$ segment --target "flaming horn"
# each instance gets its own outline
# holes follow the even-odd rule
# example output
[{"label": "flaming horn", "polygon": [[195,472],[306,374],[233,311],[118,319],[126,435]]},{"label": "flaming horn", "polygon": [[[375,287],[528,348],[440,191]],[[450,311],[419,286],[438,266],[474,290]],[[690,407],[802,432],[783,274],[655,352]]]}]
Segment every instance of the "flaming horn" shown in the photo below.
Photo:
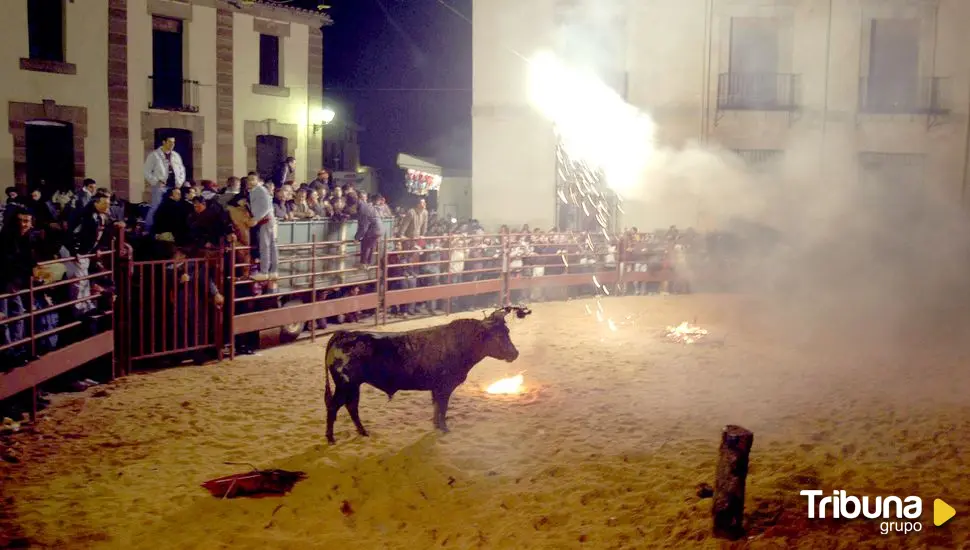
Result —
[{"label": "flaming horn", "polygon": [[489,316],[486,316],[486,319],[490,318],[495,319],[503,319],[510,313],[514,312],[518,319],[522,319],[531,314],[532,310],[525,306],[505,306],[505,307],[497,309]]}]

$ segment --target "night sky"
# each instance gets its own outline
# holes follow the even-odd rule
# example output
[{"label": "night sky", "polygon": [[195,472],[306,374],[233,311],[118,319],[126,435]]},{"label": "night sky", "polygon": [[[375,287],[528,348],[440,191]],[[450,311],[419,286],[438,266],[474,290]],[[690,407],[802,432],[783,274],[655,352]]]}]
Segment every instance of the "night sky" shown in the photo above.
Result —
[{"label": "night sky", "polygon": [[[447,168],[469,169],[471,161],[471,91],[472,73],[471,50],[471,0],[294,0],[296,4],[312,9],[323,2],[331,6],[326,12],[334,19],[334,25],[324,29],[324,87],[327,100],[334,101],[338,118],[350,110],[353,120],[366,128],[360,136],[362,163],[380,169],[384,179],[394,178],[395,158],[398,151],[434,158]],[[449,6],[464,16],[466,20],[452,11]]]}]

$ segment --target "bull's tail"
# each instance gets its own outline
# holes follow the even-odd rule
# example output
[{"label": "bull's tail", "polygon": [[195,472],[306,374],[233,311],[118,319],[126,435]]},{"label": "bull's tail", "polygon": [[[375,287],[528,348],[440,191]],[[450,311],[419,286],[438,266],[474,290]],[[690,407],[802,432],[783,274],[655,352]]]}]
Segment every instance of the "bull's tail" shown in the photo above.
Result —
[{"label": "bull's tail", "polygon": [[330,370],[333,359],[331,353],[332,346],[336,340],[346,334],[346,331],[342,331],[338,330],[333,333],[327,344],[325,354],[325,403],[329,406],[333,396],[333,392],[330,379]]}]

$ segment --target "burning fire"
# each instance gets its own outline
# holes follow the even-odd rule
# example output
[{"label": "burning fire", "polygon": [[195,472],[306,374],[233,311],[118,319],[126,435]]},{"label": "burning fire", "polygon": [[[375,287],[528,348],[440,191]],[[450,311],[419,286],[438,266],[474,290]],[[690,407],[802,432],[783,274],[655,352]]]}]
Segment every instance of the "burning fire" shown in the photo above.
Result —
[{"label": "burning fire", "polygon": [[486,388],[486,393],[491,394],[513,395],[522,393],[523,391],[524,376],[521,374],[512,377],[499,380],[493,383]]},{"label": "burning fire", "polygon": [[692,344],[697,342],[709,334],[706,329],[691,325],[686,320],[676,327],[672,326],[667,326],[667,337],[674,342],[686,344]]}]

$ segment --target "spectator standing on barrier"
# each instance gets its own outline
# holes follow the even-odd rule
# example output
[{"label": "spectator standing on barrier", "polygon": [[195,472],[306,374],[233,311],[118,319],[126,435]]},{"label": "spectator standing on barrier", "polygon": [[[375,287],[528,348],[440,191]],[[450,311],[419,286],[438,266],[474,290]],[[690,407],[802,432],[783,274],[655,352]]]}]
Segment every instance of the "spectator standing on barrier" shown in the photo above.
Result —
[{"label": "spectator standing on barrier", "polygon": [[[356,205],[357,213],[358,228],[354,240],[360,242],[360,266],[366,268],[371,266],[373,253],[379,240],[383,233],[381,221],[377,211],[373,206],[365,202],[361,201]],[[357,201],[355,197],[352,201]]]},{"label": "spectator standing on barrier", "polygon": [[248,180],[250,199],[250,208],[252,216],[251,227],[257,228],[257,233],[259,256],[258,272],[252,276],[255,281],[277,280],[278,276],[277,220],[274,215],[274,206],[270,192],[257,176],[250,176]]},{"label": "spectator standing on barrier", "polygon": [[280,163],[274,171],[273,174],[272,182],[276,188],[279,188],[295,179],[295,157],[286,157],[285,162]]},{"label": "spectator standing on barrier", "polygon": [[429,216],[425,199],[422,198],[417,201],[416,205],[407,212],[402,221],[401,236],[409,239],[412,241],[420,238],[426,235],[428,228],[428,220]]},{"label": "spectator standing on barrier", "polygon": [[150,209],[146,219],[146,228],[150,230],[153,224],[156,212],[163,199],[166,189],[171,188],[179,188],[183,186],[186,180],[186,173],[184,165],[179,153],[174,150],[175,144],[175,137],[169,137],[164,139],[160,147],[151,152],[146,159],[144,167],[144,176],[151,189]]}]

